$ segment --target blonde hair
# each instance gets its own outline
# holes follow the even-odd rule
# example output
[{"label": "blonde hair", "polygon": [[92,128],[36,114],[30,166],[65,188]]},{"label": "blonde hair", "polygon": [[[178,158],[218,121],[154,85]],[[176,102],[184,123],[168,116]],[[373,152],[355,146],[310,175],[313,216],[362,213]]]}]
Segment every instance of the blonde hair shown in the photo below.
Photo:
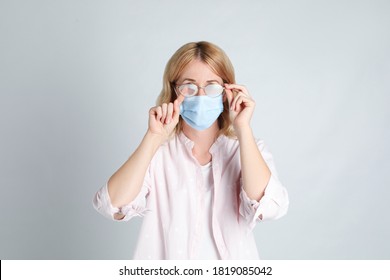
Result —
[{"label": "blonde hair", "polygon": [[[188,43],[179,48],[173,55],[168,62],[165,68],[163,79],[163,88],[157,100],[157,105],[161,105],[164,103],[174,102],[177,97],[175,90],[176,83],[184,69],[189,63],[195,60],[199,60],[207,64],[212,70],[216,74],[221,77],[224,83],[235,84],[235,78],[234,69],[230,60],[223,50],[217,46],[209,42],[204,41]],[[224,101],[224,110],[218,118],[218,122],[221,134],[231,137],[235,135],[229,115],[228,101]],[[179,122],[174,131],[178,134],[182,129],[182,118],[180,117]]]}]

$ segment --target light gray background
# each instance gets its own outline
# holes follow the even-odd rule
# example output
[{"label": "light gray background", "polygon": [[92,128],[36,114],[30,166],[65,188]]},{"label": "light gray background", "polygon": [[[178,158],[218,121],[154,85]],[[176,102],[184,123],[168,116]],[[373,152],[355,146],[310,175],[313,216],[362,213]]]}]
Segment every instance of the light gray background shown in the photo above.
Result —
[{"label": "light gray background", "polygon": [[274,155],[281,180],[288,189],[290,197],[290,212],[280,220],[258,224],[255,233],[261,257],[265,259],[390,259],[390,204],[389,117],[390,65],[390,1],[305,0],[231,1],[1,1],[0,6],[0,144],[0,259],[131,259],[141,219],[136,219],[127,223],[115,223],[99,215],[92,207],[92,196],[136,148],[147,128],[148,109],[153,106],[161,87],[163,70],[167,61],[177,48],[190,41],[207,40],[215,43],[225,50],[234,64],[238,83],[246,85],[258,104],[252,122],[256,136],[265,140]]}]

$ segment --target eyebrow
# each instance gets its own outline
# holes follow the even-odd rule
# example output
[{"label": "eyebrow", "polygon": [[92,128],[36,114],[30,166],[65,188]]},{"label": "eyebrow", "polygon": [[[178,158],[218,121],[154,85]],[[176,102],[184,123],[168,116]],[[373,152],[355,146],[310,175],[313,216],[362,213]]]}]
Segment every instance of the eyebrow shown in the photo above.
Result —
[{"label": "eyebrow", "polygon": [[[184,77],[183,82],[185,81],[196,82],[196,80],[189,78],[185,78]],[[218,80],[212,79],[214,80],[208,80],[205,82],[209,83],[213,82],[220,83]]]}]

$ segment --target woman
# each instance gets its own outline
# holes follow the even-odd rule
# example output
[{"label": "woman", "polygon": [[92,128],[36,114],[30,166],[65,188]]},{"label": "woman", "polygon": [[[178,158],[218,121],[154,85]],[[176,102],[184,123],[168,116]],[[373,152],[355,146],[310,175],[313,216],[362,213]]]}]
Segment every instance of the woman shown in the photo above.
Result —
[{"label": "woman", "polygon": [[144,216],[134,259],[258,259],[258,254],[252,231],[257,221],[280,218],[288,211],[288,196],[286,190],[278,180],[271,155],[262,141],[255,141],[250,125],[250,121],[256,104],[244,86],[235,84],[234,70],[228,57],[219,47],[208,42],[187,43],[175,52],[166,67],[163,80],[163,89],[158,99],[157,106],[150,109],[148,129],[139,146],[125,163],[112,175],[107,184],[98,191],[94,199],[94,207],[104,215],[117,221],[126,221],[136,216]]}]

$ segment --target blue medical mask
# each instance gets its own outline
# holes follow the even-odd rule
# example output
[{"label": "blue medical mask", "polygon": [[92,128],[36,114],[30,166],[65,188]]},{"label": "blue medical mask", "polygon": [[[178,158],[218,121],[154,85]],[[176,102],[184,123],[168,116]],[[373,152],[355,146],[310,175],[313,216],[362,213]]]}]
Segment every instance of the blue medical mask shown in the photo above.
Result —
[{"label": "blue medical mask", "polygon": [[209,128],[219,116],[223,111],[223,102],[222,95],[215,97],[210,97],[205,95],[198,96],[186,97],[180,106],[180,114],[185,121],[193,128],[197,130],[203,130]]}]

